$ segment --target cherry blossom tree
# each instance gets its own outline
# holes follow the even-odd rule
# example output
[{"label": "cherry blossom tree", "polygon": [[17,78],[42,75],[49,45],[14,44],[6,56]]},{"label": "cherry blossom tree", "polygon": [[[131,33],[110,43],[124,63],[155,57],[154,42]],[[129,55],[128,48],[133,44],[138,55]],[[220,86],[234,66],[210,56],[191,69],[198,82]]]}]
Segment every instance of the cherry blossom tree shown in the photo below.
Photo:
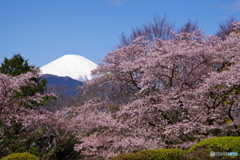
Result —
[{"label": "cherry blossom tree", "polygon": [[75,136],[77,130],[73,123],[71,122],[73,117],[71,111],[67,109],[54,112],[47,111],[44,107],[38,106],[33,106],[44,98],[49,97],[55,97],[55,95],[50,93],[48,94],[43,94],[35,93],[34,95],[22,97],[16,97],[15,94],[17,92],[21,92],[21,88],[24,86],[35,86],[36,82],[30,79],[33,78],[38,77],[40,73],[38,69],[33,69],[35,70],[16,76],[12,76],[0,73],[0,157],[6,156],[8,154],[15,152],[23,152],[28,151],[38,155],[42,159],[52,159],[56,154],[61,152],[61,149],[66,149],[66,147],[72,147],[72,153],[73,151],[73,146],[76,141]]},{"label": "cherry blossom tree", "polygon": [[[14,54],[12,58],[11,59],[5,58],[4,57],[4,61],[0,64],[0,73],[9,75],[13,76],[17,76],[21,74],[26,73],[30,71],[34,72],[34,68],[36,68],[35,66],[31,65],[29,65],[27,60],[26,60],[19,54]],[[32,85],[28,87],[27,85],[23,86],[22,87],[20,91],[15,93],[15,96],[19,98],[27,96],[35,95],[33,94],[38,93],[43,94],[46,89],[46,83],[47,83],[46,79],[42,79],[41,77],[36,77],[36,76],[34,77],[30,77],[31,80],[36,82],[34,87],[33,85]],[[40,102],[42,103],[35,104],[33,105],[38,105],[40,106],[48,102],[51,99],[45,99],[45,98]],[[36,72],[35,76],[37,74]]]},{"label": "cherry blossom tree", "polygon": [[[210,137],[230,135],[234,135],[239,136],[240,117],[240,96],[240,81],[239,68],[240,57],[239,55],[240,37],[238,33],[240,24],[238,21],[233,23],[235,32],[233,32],[223,40],[219,37],[211,36],[203,36],[199,30],[191,32],[182,32],[178,34],[173,34],[174,38],[166,40],[156,39],[155,41],[145,40],[143,36],[135,39],[132,44],[120,48],[113,52],[107,54],[102,63],[93,73],[103,76],[86,83],[84,87],[83,96],[88,100],[82,108],[78,118],[86,121],[91,120],[85,127],[80,123],[81,128],[87,128],[80,131],[79,139],[84,142],[76,146],[75,150],[83,150],[87,154],[95,154],[108,158],[122,152],[132,152],[144,149],[167,147],[178,147],[187,148],[197,141]],[[85,120],[83,115],[87,116]]]},{"label": "cherry blossom tree", "polygon": [[[73,120],[74,114],[73,110],[69,108],[64,108],[66,109],[58,110],[55,113],[44,110],[42,110],[40,114],[39,110],[37,111],[32,111],[32,114],[28,114],[25,118],[24,125],[28,131],[28,136],[31,140],[31,147],[35,148],[40,153],[39,158],[46,160],[54,159],[54,157],[59,157],[67,159],[77,158],[80,154],[74,151],[74,144],[77,142],[76,135],[80,129],[76,128],[76,124]],[[65,152],[65,157],[60,155]]]},{"label": "cherry blossom tree", "polygon": [[15,142],[13,142],[8,139],[9,143],[4,143],[5,141],[4,140],[15,135],[18,135],[23,129],[24,128],[22,124],[25,119],[24,118],[27,114],[29,110],[24,106],[28,105],[32,106],[31,105],[33,101],[38,102],[39,102],[47,95],[34,94],[36,95],[26,97],[24,98],[19,98],[15,96],[15,92],[20,92],[22,86],[33,86],[35,82],[34,81],[30,81],[30,78],[38,76],[37,75],[35,71],[33,72],[28,72],[14,77],[0,73],[0,122],[1,143],[1,152],[4,152],[4,149],[8,150],[12,150],[10,148],[10,144]]}]

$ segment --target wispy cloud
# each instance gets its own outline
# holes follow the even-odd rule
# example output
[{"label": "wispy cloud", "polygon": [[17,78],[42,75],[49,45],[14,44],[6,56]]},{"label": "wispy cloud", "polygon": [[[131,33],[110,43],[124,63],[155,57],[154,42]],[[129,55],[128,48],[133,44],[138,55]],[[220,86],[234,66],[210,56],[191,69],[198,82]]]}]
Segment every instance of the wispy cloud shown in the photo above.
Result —
[{"label": "wispy cloud", "polygon": [[226,9],[230,12],[233,12],[240,11],[240,0],[237,0],[237,1],[229,5],[224,6],[222,5],[221,4],[221,8],[225,8]]},{"label": "wispy cloud", "polygon": [[113,0],[109,1],[110,5],[117,5],[118,6],[123,5],[123,1],[125,0]]}]

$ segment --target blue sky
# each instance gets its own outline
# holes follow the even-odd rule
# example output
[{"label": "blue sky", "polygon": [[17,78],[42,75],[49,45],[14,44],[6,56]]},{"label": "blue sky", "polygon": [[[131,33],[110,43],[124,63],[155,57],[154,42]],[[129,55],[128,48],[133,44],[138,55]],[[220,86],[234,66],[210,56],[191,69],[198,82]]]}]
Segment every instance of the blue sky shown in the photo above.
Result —
[{"label": "blue sky", "polygon": [[113,51],[115,47],[119,42],[119,36],[122,32],[126,34],[130,33],[132,27],[139,26],[152,20],[152,17],[157,14],[162,15],[166,14],[167,20],[171,23],[175,23],[176,26],[181,26],[190,19],[194,21],[197,20],[200,27],[207,34],[215,34],[218,28],[218,24],[232,17],[239,19],[240,15],[240,0],[0,0],[0,63],[5,57],[10,58],[15,54],[19,53],[26,59],[28,59],[30,64],[40,67],[66,54],[75,54],[83,56],[97,63],[109,52]]}]

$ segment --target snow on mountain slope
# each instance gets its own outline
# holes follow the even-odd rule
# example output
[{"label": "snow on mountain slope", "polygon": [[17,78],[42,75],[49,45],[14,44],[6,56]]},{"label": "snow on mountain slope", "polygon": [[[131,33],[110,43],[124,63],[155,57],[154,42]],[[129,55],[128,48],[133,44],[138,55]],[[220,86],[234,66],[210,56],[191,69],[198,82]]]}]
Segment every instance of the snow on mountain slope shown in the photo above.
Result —
[{"label": "snow on mountain slope", "polygon": [[76,80],[82,81],[83,82],[89,80],[90,80],[95,77],[92,75],[91,74],[91,70],[94,70],[97,66],[98,65],[89,60],[79,55],[65,55],[55,60],[40,68],[43,74],[51,74],[56,75],[62,77],[68,76]]}]

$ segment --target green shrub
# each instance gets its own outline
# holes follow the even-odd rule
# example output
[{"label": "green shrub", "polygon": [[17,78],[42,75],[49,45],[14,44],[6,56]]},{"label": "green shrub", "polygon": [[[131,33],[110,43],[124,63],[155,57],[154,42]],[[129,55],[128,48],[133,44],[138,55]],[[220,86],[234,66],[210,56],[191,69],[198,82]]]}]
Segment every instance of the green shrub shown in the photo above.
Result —
[{"label": "green shrub", "polygon": [[109,160],[147,160],[148,156],[140,153],[139,152],[137,153],[124,153],[120,154],[115,157],[114,157]]},{"label": "green shrub", "polygon": [[[210,153],[211,151],[216,152],[238,152],[238,156],[236,157],[240,157],[240,137],[215,137],[217,138],[207,139],[201,141],[189,148],[188,153],[188,157],[194,159],[202,159],[209,160],[207,159],[226,158],[232,158],[236,156],[218,156],[210,157]],[[199,158],[196,158],[197,157]]]},{"label": "green shrub", "polygon": [[13,153],[7,156],[2,158],[1,160],[39,160],[39,158],[34,155],[33,155],[29,153],[26,152],[22,153]]},{"label": "green shrub", "polygon": [[186,152],[180,149],[174,148],[176,149],[154,149],[146,150],[135,153],[133,153],[121,154],[111,159],[112,160],[185,160],[186,158]]},{"label": "green shrub", "polygon": [[211,157],[210,154],[211,151],[216,152],[235,152],[239,153],[237,157],[240,157],[240,137],[215,137],[217,138],[207,139],[201,141],[194,145],[187,151],[175,148],[176,149],[155,149],[140,151],[136,153],[126,153],[120,154],[115,157],[114,157],[110,160],[208,160],[215,159],[234,158],[237,156],[217,156]]}]

